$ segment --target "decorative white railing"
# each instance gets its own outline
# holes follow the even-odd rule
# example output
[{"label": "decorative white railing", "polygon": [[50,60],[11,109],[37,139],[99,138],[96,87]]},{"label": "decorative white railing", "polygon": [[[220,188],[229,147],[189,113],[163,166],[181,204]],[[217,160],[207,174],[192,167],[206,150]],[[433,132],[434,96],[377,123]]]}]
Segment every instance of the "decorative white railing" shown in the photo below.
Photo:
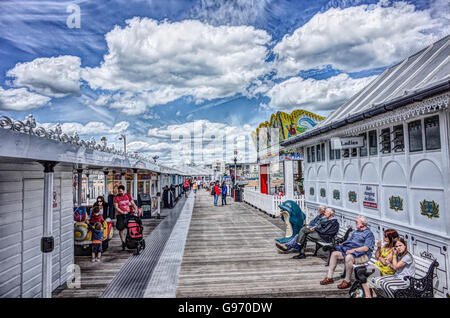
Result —
[{"label": "decorative white railing", "polygon": [[130,158],[154,164],[155,162],[138,154],[125,153],[123,150],[115,149],[115,145],[107,146],[107,137],[101,137],[100,142],[97,142],[93,136],[87,141],[81,139],[76,131],[70,136],[63,132],[60,124],[55,125],[54,129],[46,128],[37,125],[33,115],[29,114],[24,121],[16,120],[0,114],[0,128],[9,129],[18,132],[36,136],[74,145],[90,149]]},{"label": "decorative white railing", "polygon": [[[280,210],[279,205],[284,202],[288,200],[286,196],[270,195],[259,193],[258,190],[254,190],[250,188],[244,188],[243,197],[243,201],[264,211],[270,215],[277,217],[280,215]],[[304,196],[298,195],[293,197],[293,201],[297,203],[304,213],[307,215],[305,200]]]},{"label": "decorative white railing", "polygon": [[246,188],[244,188],[243,195],[243,201],[249,203],[249,204],[258,208],[268,213],[269,214],[274,215],[273,207],[274,205],[273,201],[273,197],[270,195],[263,194],[253,190]]}]

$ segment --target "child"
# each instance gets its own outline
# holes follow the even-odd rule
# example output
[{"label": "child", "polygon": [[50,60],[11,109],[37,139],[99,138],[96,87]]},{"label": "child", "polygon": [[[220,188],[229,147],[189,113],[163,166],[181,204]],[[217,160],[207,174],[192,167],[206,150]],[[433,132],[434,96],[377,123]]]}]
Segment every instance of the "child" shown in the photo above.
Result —
[{"label": "child", "polygon": [[89,230],[92,231],[92,258],[91,262],[100,262],[101,260],[102,247],[103,233],[102,226],[100,222],[95,223],[94,227],[89,223],[86,222],[88,225]]},{"label": "child", "polygon": [[100,208],[99,206],[95,206],[93,209],[93,212],[89,219],[89,223],[92,225],[96,223],[101,223],[101,225],[104,221],[104,219],[101,213],[100,212]]}]

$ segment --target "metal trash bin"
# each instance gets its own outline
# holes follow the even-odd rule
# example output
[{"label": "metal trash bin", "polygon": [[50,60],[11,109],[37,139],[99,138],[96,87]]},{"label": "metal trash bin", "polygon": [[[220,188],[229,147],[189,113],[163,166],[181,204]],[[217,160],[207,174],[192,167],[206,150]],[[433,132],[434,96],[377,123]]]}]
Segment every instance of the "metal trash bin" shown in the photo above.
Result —
[{"label": "metal trash bin", "polygon": [[238,186],[237,186],[233,189],[233,193],[234,201],[237,202],[242,202],[242,189]]},{"label": "metal trash bin", "polygon": [[142,218],[145,219],[151,218],[152,216],[151,212],[152,208],[152,203],[151,196],[148,194],[138,194],[138,206],[142,208],[143,210],[143,214]]}]

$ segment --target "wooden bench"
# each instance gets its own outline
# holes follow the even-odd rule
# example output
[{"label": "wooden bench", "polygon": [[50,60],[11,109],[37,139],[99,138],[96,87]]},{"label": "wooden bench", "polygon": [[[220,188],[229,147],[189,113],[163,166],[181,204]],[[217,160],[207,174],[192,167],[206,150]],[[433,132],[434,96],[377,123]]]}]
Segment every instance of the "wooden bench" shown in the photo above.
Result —
[{"label": "wooden bench", "polygon": [[314,251],[314,256],[316,256],[319,249],[321,248],[325,251],[329,251],[327,262],[326,266],[329,266],[330,258],[333,251],[335,250],[336,246],[341,244],[348,239],[353,229],[352,227],[345,228],[340,226],[338,233],[335,235],[330,243],[322,242],[315,242],[316,244],[315,253]]},{"label": "wooden bench", "polygon": [[[415,266],[415,277],[408,276],[404,279],[409,281],[410,285],[407,289],[399,289],[394,291],[394,298],[434,298],[433,278],[438,276],[434,273],[439,264],[439,263],[425,252],[420,255],[413,255]],[[354,271],[358,268],[369,265],[373,265],[376,261],[373,255],[368,263],[363,264],[353,265]],[[345,278],[345,269],[344,274],[340,277]]]}]

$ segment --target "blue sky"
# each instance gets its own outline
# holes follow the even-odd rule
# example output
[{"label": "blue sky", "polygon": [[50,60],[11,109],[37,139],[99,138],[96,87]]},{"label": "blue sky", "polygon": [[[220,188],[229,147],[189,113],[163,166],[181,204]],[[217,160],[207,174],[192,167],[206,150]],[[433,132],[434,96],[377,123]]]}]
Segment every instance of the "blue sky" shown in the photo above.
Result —
[{"label": "blue sky", "polygon": [[[247,134],[277,110],[290,111],[301,108],[326,116],[387,68],[448,33],[448,3],[444,0],[399,2],[395,1],[325,0],[311,1],[257,0],[127,0],[105,1],[83,0],[75,1],[1,0],[0,5],[0,113],[20,120],[31,112],[38,122],[47,126],[60,122],[68,133],[76,130],[84,137],[107,135],[109,141],[120,146],[117,135],[125,132],[129,137],[130,149],[150,155],[157,154],[169,161],[169,153],[175,153],[167,132],[193,132],[198,123],[209,133],[225,131],[234,137]],[[201,161],[210,161],[218,155],[204,151]]]}]

